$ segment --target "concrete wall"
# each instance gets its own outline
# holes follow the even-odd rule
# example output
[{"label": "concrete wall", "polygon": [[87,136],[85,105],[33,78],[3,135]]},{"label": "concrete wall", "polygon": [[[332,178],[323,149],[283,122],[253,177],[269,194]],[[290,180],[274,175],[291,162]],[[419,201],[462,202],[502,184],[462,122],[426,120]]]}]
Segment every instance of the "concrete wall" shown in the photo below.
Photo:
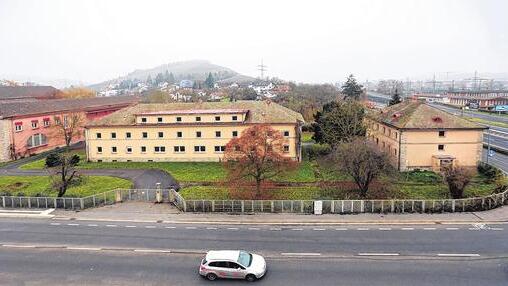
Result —
[{"label": "concrete wall", "polygon": [[[157,161],[218,161],[223,157],[223,153],[219,152],[215,152],[215,146],[225,146],[233,137],[232,135],[233,131],[237,131],[239,137],[243,131],[252,125],[237,124],[205,125],[173,125],[147,126],[140,125],[125,127],[88,127],[86,134],[87,152],[88,160],[93,161],[141,161],[145,162],[150,160]],[[288,131],[290,135],[286,138],[289,148],[289,152],[284,154],[291,158],[298,159],[297,132],[296,124],[288,124],[284,125],[272,125],[273,128],[281,132]],[[166,150],[162,153],[156,153],[153,148],[157,146],[164,146]],[[206,152],[194,152],[194,146],[205,146]],[[174,146],[185,146],[185,152],[174,152]],[[142,138],[142,132],[148,132],[148,138]],[[221,138],[216,137],[215,131],[221,131]],[[200,139],[195,135],[198,130],[202,133]],[[126,138],[126,132],[131,132],[131,139]],[[116,139],[111,138],[112,131],[116,133]],[[163,138],[158,138],[158,132],[163,132]],[[182,138],[177,137],[178,131],[182,132]],[[142,146],[146,146],[146,153],[141,151]],[[116,153],[112,152],[112,147],[118,148]],[[102,153],[98,153],[98,147],[102,147]],[[127,152],[128,147],[132,148],[132,153]],[[98,138],[97,133],[100,133],[102,138]]]}]

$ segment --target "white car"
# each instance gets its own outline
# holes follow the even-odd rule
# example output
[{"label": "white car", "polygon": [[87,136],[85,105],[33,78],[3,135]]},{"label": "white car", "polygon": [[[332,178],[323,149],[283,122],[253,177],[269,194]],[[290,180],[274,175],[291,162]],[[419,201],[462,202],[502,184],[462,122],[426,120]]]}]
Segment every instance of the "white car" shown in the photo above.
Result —
[{"label": "white car", "polygon": [[243,251],[239,251],[223,250],[221,251],[208,251],[201,263],[199,270],[199,274],[212,281],[218,278],[245,279],[248,281],[254,281],[264,276],[266,272],[266,261],[261,255],[253,254]]}]

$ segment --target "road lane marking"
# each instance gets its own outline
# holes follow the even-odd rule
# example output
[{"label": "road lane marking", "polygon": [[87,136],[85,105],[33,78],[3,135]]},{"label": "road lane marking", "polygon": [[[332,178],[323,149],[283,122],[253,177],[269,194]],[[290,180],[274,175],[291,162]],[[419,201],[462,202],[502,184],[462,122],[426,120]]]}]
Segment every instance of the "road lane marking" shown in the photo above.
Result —
[{"label": "road lane marking", "polygon": [[169,229],[174,229],[177,227],[171,226],[167,226],[164,228]]},{"label": "road lane marking", "polygon": [[155,226],[145,226],[145,228],[149,228],[152,229],[157,227]]},{"label": "road lane marking", "polygon": [[362,231],[366,231],[370,229],[368,228],[358,228],[355,230]]},{"label": "road lane marking", "polygon": [[463,254],[457,253],[453,254],[449,253],[440,253],[436,255],[442,257],[478,257],[481,255],[477,254]]},{"label": "road lane marking", "polygon": [[248,230],[260,230],[260,228],[254,227],[249,227]]},{"label": "road lane marking", "polygon": [[281,255],[286,256],[319,256],[322,254],[320,253],[281,253]]},{"label": "road lane marking", "polygon": [[393,229],[391,228],[379,228],[379,230],[384,231],[388,231]]},{"label": "road lane marking", "polygon": [[71,226],[79,226],[79,224],[75,223],[69,223],[66,225]]},{"label": "road lane marking", "polygon": [[66,249],[71,250],[83,250],[96,251],[100,251],[103,249],[101,248],[84,247],[66,247]]},{"label": "road lane marking", "polygon": [[358,256],[398,256],[401,254],[397,253],[358,253]]},{"label": "road lane marking", "polygon": [[300,228],[294,228],[290,230],[297,231],[301,231],[304,229]]},{"label": "road lane marking", "polygon": [[423,228],[423,230],[436,230],[436,228],[430,227],[426,227],[428,228]]},{"label": "road lane marking", "polygon": [[490,228],[490,230],[499,231],[505,230],[502,228]]},{"label": "road lane marking", "polygon": [[51,223],[49,224],[55,226],[62,225],[60,223]]},{"label": "road lane marking", "polygon": [[317,231],[324,231],[327,229],[321,228],[315,228],[312,230]]},{"label": "road lane marking", "polygon": [[341,231],[345,231],[349,229],[347,228],[337,228],[334,230]]},{"label": "road lane marking", "polygon": [[280,228],[270,228],[271,231],[279,231],[282,229]]},{"label": "road lane marking", "polygon": [[197,229],[197,227],[188,226],[190,227],[185,227],[185,229],[192,230]]},{"label": "road lane marking", "polygon": [[19,248],[34,248],[37,246],[31,245],[20,245],[6,244],[1,245],[4,247]]},{"label": "road lane marking", "polygon": [[414,230],[414,228],[401,228],[401,230]]},{"label": "road lane marking", "polygon": [[127,225],[124,227],[129,228],[135,228],[138,226],[131,225]]},{"label": "road lane marking", "polygon": [[230,230],[237,230],[240,228],[234,227],[230,227],[226,229]]},{"label": "road lane marking", "polygon": [[106,227],[117,227],[117,225],[106,225]]},{"label": "road lane marking", "polygon": [[459,228],[450,227],[448,228],[444,228],[447,230],[459,230]]},{"label": "road lane marking", "polygon": [[96,227],[99,225],[95,224],[89,224],[87,226],[92,227]]},{"label": "road lane marking", "polygon": [[205,229],[210,230],[217,230],[217,227],[208,227]]}]

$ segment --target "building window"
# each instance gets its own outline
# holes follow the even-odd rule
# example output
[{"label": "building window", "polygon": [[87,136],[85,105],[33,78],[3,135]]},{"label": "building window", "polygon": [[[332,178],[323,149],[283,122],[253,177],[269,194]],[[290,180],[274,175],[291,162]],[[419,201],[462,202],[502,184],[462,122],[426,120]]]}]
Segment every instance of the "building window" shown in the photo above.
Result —
[{"label": "building window", "polygon": [[395,132],[395,139],[398,139],[398,134],[399,133]]},{"label": "building window", "polygon": [[439,144],[438,146],[438,150],[440,151],[444,151],[444,145],[443,144]]},{"label": "building window", "polygon": [[154,152],[157,153],[164,153],[165,151],[165,146],[155,146],[154,148]]},{"label": "building window", "polygon": [[397,149],[394,149],[394,155],[397,155]]},{"label": "building window", "polygon": [[163,132],[158,132],[158,138],[163,138],[164,136]]},{"label": "building window", "polygon": [[204,146],[194,146],[194,151],[197,152],[206,152],[206,147]]},{"label": "building window", "polygon": [[128,146],[130,147],[126,147],[126,151],[128,154],[132,153],[132,147]]},{"label": "building window", "polygon": [[199,138],[203,137],[202,136],[202,135],[201,131],[197,131],[196,133],[196,137]]},{"label": "building window", "polygon": [[289,151],[289,145],[284,145],[283,148],[283,152],[288,153]]},{"label": "building window", "polygon": [[101,139],[102,138],[102,134],[100,133],[96,133],[96,137],[97,139]]},{"label": "building window", "polygon": [[379,138],[376,138],[376,144],[379,145]]},{"label": "building window", "polygon": [[195,116],[195,120],[196,122],[200,122],[201,121],[201,117],[199,116],[197,116],[196,118]]},{"label": "building window", "polygon": [[15,131],[18,132],[22,131],[23,129],[23,127],[22,122],[16,122],[15,125]]},{"label": "building window", "polygon": [[48,118],[46,119],[44,119],[43,122],[43,126],[45,127],[49,127],[50,125],[50,119]]},{"label": "building window", "polygon": [[32,122],[31,120],[31,125],[32,129],[37,129],[38,127],[38,121],[37,120],[33,120]]},{"label": "building window", "polygon": [[383,128],[383,134],[387,133],[386,132],[386,128],[384,126]]},{"label": "building window", "polygon": [[183,133],[180,131],[177,132],[177,137],[180,138],[184,137],[183,136]]},{"label": "building window", "polygon": [[176,117],[176,121],[178,122],[182,122],[182,117]]},{"label": "building window", "polygon": [[215,116],[215,121],[220,121],[221,119],[221,117],[219,116]]},{"label": "building window", "polygon": [[225,146],[214,146],[215,152],[220,153],[221,153],[225,151]]},{"label": "building window", "polygon": [[131,132],[126,132],[126,138],[129,139],[131,138]]},{"label": "building window", "polygon": [[111,135],[111,139],[116,139],[116,132],[112,132]]},{"label": "building window", "polygon": [[445,131],[439,131],[439,137],[445,137]]},{"label": "building window", "polygon": [[239,118],[235,115],[233,116],[232,117],[232,121],[237,121],[238,119]]},{"label": "building window", "polygon": [[221,137],[221,131],[216,131],[215,133],[215,137]]},{"label": "building window", "polygon": [[112,150],[112,153],[117,153],[117,147],[115,146],[113,146],[111,150]]},{"label": "building window", "polygon": [[147,118],[146,117],[142,117],[141,120],[142,123],[147,123]]},{"label": "building window", "polygon": [[237,137],[238,135],[238,131],[232,131],[232,137]]},{"label": "building window", "polygon": [[103,151],[102,147],[97,147],[97,153],[102,153],[102,149]]},{"label": "building window", "polygon": [[174,146],[174,152],[177,153],[184,153],[185,151],[185,146]]},{"label": "building window", "polygon": [[43,134],[34,134],[27,139],[27,147],[29,148],[36,147],[47,144],[47,137]]},{"label": "building window", "polygon": [[158,117],[157,120],[158,123],[162,123],[163,122],[163,118],[162,117]]},{"label": "building window", "polygon": [[142,132],[142,138],[146,139],[147,137],[148,139],[148,133],[146,132]]},{"label": "building window", "polygon": [[146,153],[146,146],[141,146],[141,153]]},{"label": "building window", "polygon": [[284,131],[283,133],[284,137],[289,137],[289,131]]}]

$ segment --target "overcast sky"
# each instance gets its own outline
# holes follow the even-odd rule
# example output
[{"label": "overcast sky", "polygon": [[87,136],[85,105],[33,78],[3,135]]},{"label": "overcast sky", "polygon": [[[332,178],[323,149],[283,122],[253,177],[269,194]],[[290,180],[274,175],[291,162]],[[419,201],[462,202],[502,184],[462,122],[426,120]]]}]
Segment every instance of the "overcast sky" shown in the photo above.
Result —
[{"label": "overcast sky", "polygon": [[268,75],[301,82],[333,82],[342,80],[350,72],[362,79],[391,78],[406,78],[426,74],[452,72],[508,72],[508,0],[414,1],[410,0],[288,1],[226,1],[210,0],[154,1],[147,0],[129,1],[98,1],[0,0],[0,75],[27,75],[35,77],[76,79],[92,83],[117,77],[136,69],[147,68],[170,62],[194,59],[205,59],[247,75],[257,76],[256,66],[263,59],[268,68]]}]

